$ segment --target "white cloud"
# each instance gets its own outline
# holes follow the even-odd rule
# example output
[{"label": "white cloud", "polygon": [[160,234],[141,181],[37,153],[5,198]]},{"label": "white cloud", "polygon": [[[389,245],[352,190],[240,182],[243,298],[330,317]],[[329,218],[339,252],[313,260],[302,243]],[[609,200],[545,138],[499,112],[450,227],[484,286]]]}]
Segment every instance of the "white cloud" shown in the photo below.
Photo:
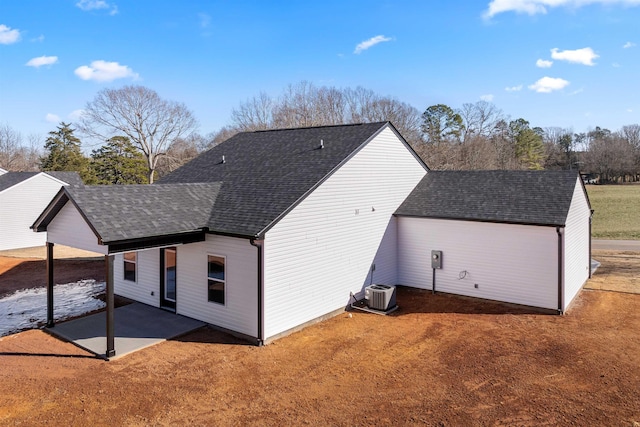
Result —
[{"label": "white cloud", "polygon": [[107,62],[102,60],[99,60],[91,62],[90,66],[84,65],[77,68],[74,72],[77,76],[83,80],[93,80],[99,82],[108,82],[122,78],[129,78],[136,79],[140,76],[127,66],[114,62]]},{"label": "white cloud", "polygon": [[609,5],[618,4],[631,7],[640,5],[640,0],[492,0],[489,4],[487,9],[483,14],[483,18],[488,19],[503,12],[509,12],[524,13],[529,15],[546,14],[550,8],[563,7],[576,9],[591,4],[596,4]]},{"label": "white cloud", "polygon": [[536,62],[536,67],[543,68],[549,68],[553,65],[553,61],[549,61],[545,59],[538,59]]},{"label": "white cloud", "polygon": [[205,13],[199,13],[198,16],[201,29],[202,28],[206,28],[210,27],[211,23],[211,16]]},{"label": "white cloud", "polygon": [[583,92],[584,90],[584,88],[579,88],[581,89],[578,89],[570,93],[569,95],[574,96],[572,95],[576,95]]},{"label": "white cloud", "polygon": [[482,101],[491,102],[493,101],[494,97],[494,95],[492,94],[484,94],[486,95],[481,95],[480,98]]},{"label": "white cloud", "polygon": [[29,41],[33,42],[43,42],[45,38],[44,35],[40,35],[40,36],[33,38]]},{"label": "white cloud", "polygon": [[42,57],[37,57],[30,60],[24,65],[29,66],[36,68],[47,65],[47,66],[52,65],[58,62],[58,57],[56,56],[40,56]]},{"label": "white cloud", "polygon": [[533,90],[539,93],[550,93],[550,92],[562,89],[571,83],[570,82],[561,78],[543,77],[537,81],[533,84],[529,86],[528,85],[529,89]]},{"label": "white cloud", "polygon": [[553,62],[554,61],[539,59],[536,62],[536,66],[540,68],[549,68],[552,66]]},{"label": "white cloud", "polygon": [[612,62],[612,67],[617,68],[621,67],[621,65],[619,63],[615,62],[613,64]]},{"label": "white cloud", "polygon": [[19,41],[20,37],[20,31],[16,29],[12,29],[4,24],[0,24],[0,44],[11,44]]},{"label": "white cloud", "polygon": [[379,43],[391,41],[393,39],[382,35],[378,35],[362,42],[357,45],[354,51],[355,54],[359,54],[363,51],[368,49]]},{"label": "white cloud", "polygon": [[554,59],[559,60],[591,66],[596,64],[592,61],[599,57],[590,47],[586,47],[581,49],[560,51],[558,48],[551,49],[551,57]]},{"label": "white cloud", "polygon": [[68,115],[68,118],[74,121],[80,120],[82,117],[84,113],[84,110],[82,109],[77,109],[73,111]]},{"label": "white cloud", "polygon": [[107,9],[110,15],[114,15],[118,13],[118,9],[116,5],[108,2],[104,0],[79,0],[76,4],[77,7],[84,11],[100,10]]},{"label": "white cloud", "polygon": [[634,111],[630,108],[626,110],[628,113],[632,113]]},{"label": "white cloud", "polygon": [[516,92],[522,90],[523,86],[524,85],[518,85],[516,86],[507,87],[506,86],[505,91],[510,92]]},{"label": "white cloud", "polygon": [[205,13],[198,13],[199,24],[201,29],[201,35],[205,37],[207,37],[211,36],[211,30],[210,32],[211,22],[211,16]]},{"label": "white cloud", "polygon": [[50,113],[47,113],[45,117],[45,120],[50,123],[58,123],[60,122],[60,118],[58,115]]},{"label": "white cloud", "polygon": [[626,49],[636,46],[636,44],[632,42],[629,41],[627,42],[623,45],[624,50],[625,49]]}]

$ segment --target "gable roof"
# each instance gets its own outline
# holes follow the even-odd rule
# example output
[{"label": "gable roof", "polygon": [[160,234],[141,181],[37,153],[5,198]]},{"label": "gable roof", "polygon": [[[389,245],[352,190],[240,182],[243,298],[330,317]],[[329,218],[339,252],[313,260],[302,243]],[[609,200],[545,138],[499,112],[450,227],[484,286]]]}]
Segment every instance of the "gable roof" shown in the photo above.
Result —
[{"label": "gable roof", "polygon": [[8,172],[0,175],[0,192],[1,192],[30,178],[34,176],[39,174],[39,172]]},{"label": "gable roof", "polygon": [[395,215],[434,218],[554,226],[564,226],[566,221],[577,181],[579,177],[577,171],[430,171],[396,211]]},{"label": "gable roof", "polygon": [[199,156],[153,185],[125,186],[89,186],[78,188],[64,188],[32,226],[42,232],[67,201],[71,200],[104,243],[138,239],[145,237],[198,230],[251,238],[259,237],[385,128],[391,129],[413,154],[424,165],[389,122],[263,131],[240,133]]},{"label": "gable roof", "polygon": [[103,244],[172,235],[200,232],[204,230],[220,187],[220,183],[196,183],[192,184],[87,186],[71,187],[64,186],[33,226],[38,231],[45,231],[46,226],[69,200],[73,203]]},{"label": "gable roof", "polygon": [[[376,123],[287,129],[239,133],[225,142],[211,149],[162,179],[159,183],[221,182],[222,186],[209,222],[209,229],[225,233],[254,236],[264,233],[278,220],[386,127],[398,133],[388,121]],[[320,148],[321,140],[325,148]],[[398,134],[399,139],[406,143]]]},{"label": "gable roof", "polygon": [[7,172],[0,175],[0,192],[12,187],[30,178],[42,173],[50,176],[69,185],[83,185],[82,180],[77,172],[68,172],[48,171],[46,172]]},{"label": "gable roof", "polygon": [[6,170],[2,168],[0,168],[0,175],[7,173],[7,170]]}]

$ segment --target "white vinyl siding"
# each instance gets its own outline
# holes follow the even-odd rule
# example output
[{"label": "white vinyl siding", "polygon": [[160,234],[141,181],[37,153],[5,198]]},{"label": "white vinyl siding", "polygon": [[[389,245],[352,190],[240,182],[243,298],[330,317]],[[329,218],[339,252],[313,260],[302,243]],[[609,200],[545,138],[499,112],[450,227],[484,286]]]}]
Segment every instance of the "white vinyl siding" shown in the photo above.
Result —
[{"label": "white vinyl siding", "polygon": [[[375,270],[371,271],[365,280],[365,285],[374,284],[396,285],[397,281],[397,220],[393,215],[390,219],[374,258],[373,264],[375,265]],[[357,296],[359,298],[364,296],[364,291]]]},{"label": "white vinyl siding", "polygon": [[558,240],[555,227],[549,227],[404,217],[398,217],[398,256],[399,284],[418,288],[431,289],[433,271],[431,267],[430,256],[432,250],[442,250],[442,268],[436,271],[436,290],[444,292],[551,309],[558,309]]},{"label": "white vinyl siding", "polygon": [[43,246],[47,238],[47,232],[37,233],[30,229],[30,227],[62,187],[62,183],[45,174],[41,173],[0,192],[0,250],[4,250],[28,247]]},{"label": "white vinyl siding", "polygon": [[[265,267],[265,339],[269,338],[346,306],[350,301],[349,292],[360,293],[366,285],[372,263],[377,262],[374,279],[392,280],[396,276],[394,230],[392,214],[425,174],[425,169],[389,128],[386,128],[357,153],[288,214],[266,234],[264,245]],[[380,246],[388,229],[389,239]]]},{"label": "white vinyl siding", "polygon": [[160,285],[160,256],[159,249],[150,249],[136,252],[136,282],[129,281],[124,279],[124,262],[122,253],[115,255],[114,262],[114,293],[152,306],[159,307]]},{"label": "white vinyl siding", "polygon": [[47,240],[51,242],[103,254],[107,254],[107,247],[98,244],[98,238],[75,207],[71,202],[67,202],[47,227]]},{"label": "white vinyl siding", "polygon": [[590,210],[584,192],[582,185],[578,177],[576,184],[565,228],[565,270],[564,305],[563,310],[566,309],[585,283],[589,276],[590,261],[589,256],[589,244],[590,236],[589,232]]},{"label": "white vinyl siding", "polygon": [[[177,283],[176,312],[180,314],[253,337],[257,337],[257,248],[251,245],[249,240],[223,236],[207,235],[206,241],[177,247]],[[208,301],[208,254],[214,254],[225,258],[225,305]]]}]

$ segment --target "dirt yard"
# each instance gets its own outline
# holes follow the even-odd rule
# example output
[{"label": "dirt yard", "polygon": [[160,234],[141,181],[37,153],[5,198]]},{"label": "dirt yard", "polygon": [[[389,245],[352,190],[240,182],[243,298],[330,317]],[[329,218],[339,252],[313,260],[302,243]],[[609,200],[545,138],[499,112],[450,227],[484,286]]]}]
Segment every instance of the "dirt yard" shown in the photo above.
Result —
[{"label": "dirt yard", "polygon": [[[585,289],[565,316],[545,315],[518,307],[400,288],[398,298],[400,309],[388,317],[365,313],[345,313],[258,349],[208,327],[108,363],[36,329],[0,339],[0,425],[230,425],[332,425],[537,426],[541,425],[598,426],[640,426],[640,294]],[[640,277],[640,254],[593,254],[604,263],[589,284],[610,289]]]},{"label": "dirt yard", "polygon": [[[34,248],[6,251],[0,251],[0,298],[17,290],[46,286],[46,250],[44,246]],[[55,245],[54,250],[54,283],[69,283],[84,279],[93,279],[104,282],[106,273],[104,261],[101,255],[64,246]]]}]

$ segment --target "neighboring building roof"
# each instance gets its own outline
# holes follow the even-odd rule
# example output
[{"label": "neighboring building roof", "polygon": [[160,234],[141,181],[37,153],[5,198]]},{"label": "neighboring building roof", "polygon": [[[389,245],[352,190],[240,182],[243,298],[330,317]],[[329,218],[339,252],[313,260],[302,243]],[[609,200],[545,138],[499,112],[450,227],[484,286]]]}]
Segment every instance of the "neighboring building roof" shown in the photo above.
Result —
[{"label": "neighboring building roof", "polygon": [[403,216],[526,224],[564,227],[578,177],[577,171],[497,171],[430,171],[396,211],[396,215]]},{"label": "neighboring building roof", "polygon": [[56,171],[46,171],[45,173],[57,179],[66,183],[66,184],[76,186],[83,185],[83,182],[78,172]]},{"label": "neighboring building roof", "polygon": [[8,172],[0,175],[0,192],[5,190],[26,180],[38,174],[40,172]]},{"label": "neighboring building roof", "polygon": [[0,175],[7,173],[7,170],[0,168]]},{"label": "neighboring building roof", "polygon": [[246,237],[259,237],[382,130],[388,127],[398,134],[389,122],[367,124],[331,126],[240,133],[199,156],[153,185],[127,186],[91,186],[64,189],[33,225],[42,232],[68,199],[72,200],[104,243],[136,239],[144,237],[199,230]]},{"label": "neighboring building roof", "polygon": [[[0,175],[0,192],[16,185],[32,177],[41,173],[42,172],[7,172]],[[77,172],[67,172],[49,171],[44,173],[54,178],[64,182],[69,185],[83,185],[81,178]]]}]

